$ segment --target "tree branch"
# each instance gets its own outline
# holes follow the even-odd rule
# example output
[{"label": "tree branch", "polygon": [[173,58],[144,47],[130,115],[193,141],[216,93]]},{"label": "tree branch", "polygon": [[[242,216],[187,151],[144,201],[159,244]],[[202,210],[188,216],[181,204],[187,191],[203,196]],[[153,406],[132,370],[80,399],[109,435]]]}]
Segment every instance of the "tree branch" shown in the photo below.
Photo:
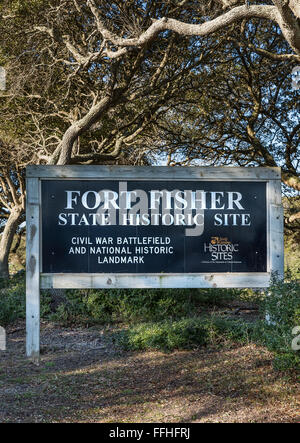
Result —
[{"label": "tree branch", "polygon": [[154,20],[151,26],[137,38],[122,38],[111,32],[105,27],[102,21],[97,7],[94,0],[88,0],[87,3],[91,10],[96,20],[97,28],[102,37],[118,47],[139,47],[144,45],[157,36],[160,32],[168,30],[173,31],[179,34],[189,36],[205,36],[221,29],[239,20],[254,18],[252,17],[267,19],[276,21],[277,15],[277,8],[273,6],[260,6],[254,5],[249,7],[245,5],[234,8],[228,12],[214,19],[201,24],[188,24],[175,19],[167,18],[163,18],[158,20]]}]

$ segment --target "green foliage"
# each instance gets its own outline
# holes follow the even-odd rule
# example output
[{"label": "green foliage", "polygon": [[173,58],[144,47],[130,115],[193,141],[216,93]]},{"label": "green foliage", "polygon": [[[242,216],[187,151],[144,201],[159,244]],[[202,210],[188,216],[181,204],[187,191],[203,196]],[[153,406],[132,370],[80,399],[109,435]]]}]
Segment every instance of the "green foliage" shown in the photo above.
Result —
[{"label": "green foliage", "polygon": [[197,346],[218,345],[226,340],[237,341],[247,341],[251,332],[252,326],[239,320],[229,320],[215,317],[205,318],[192,317],[175,321],[167,320],[160,322],[145,323],[126,329],[116,332],[114,335],[116,342],[126,350],[136,350],[157,349],[165,351],[171,351],[177,349],[189,349]]},{"label": "green foliage", "polygon": [[198,301],[198,291],[183,289],[161,290],[163,289],[149,289],[115,290],[93,290],[83,291],[77,290],[67,291],[67,303],[61,304],[58,308],[57,312],[52,316],[53,320],[66,325],[74,323],[101,323],[124,322],[128,323],[140,321],[158,321],[168,318],[175,319],[190,315],[195,312]]},{"label": "green foliage", "polygon": [[201,289],[196,289],[193,298],[194,296],[195,303],[201,306],[203,305],[214,306],[223,306],[228,303],[232,301],[248,301],[254,303],[260,300],[261,295],[251,289],[247,289],[225,288],[227,289],[219,288],[205,288]]},{"label": "green foliage", "polygon": [[[25,272],[21,271],[13,276],[11,279],[0,279],[0,325],[5,327],[14,322],[21,319],[25,319],[26,313],[26,295]],[[50,313],[50,302],[51,300],[49,294],[42,292],[41,295],[41,305],[40,307],[41,317],[47,317]]]},{"label": "green foliage", "polygon": [[277,369],[283,370],[290,369],[300,369],[300,351],[293,351],[292,346],[293,336],[292,331],[295,326],[300,326],[300,283],[297,281],[284,282],[274,280],[272,286],[267,290],[262,304],[263,312],[267,315],[268,323],[264,321],[260,324],[258,339],[271,350],[275,354],[274,365]]},{"label": "green foliage", "polygon": [[25,283],[24,278],[20,275],[11,280],[0,279],[0,325],[5,327],[9,324],[12,323],[18,319],[22,319],[25,318]]},{"label": "green foliage", "polygon": [[297,235],[291,236],[285,235],[285,264],[287,272],[290,273],[291,277],[296,280],[300,278],[300,252],[299,243],[300,229],[298,229]]},{"label": "green foliage", "polygon": [[149,322],[156,322],[169,319],[174,320],[186,317],[194,316],[211,306],[218,306],[236,299],[246,300],[250,299],[256,301],[256,296],[253,291],[233,289],[128,289],[120,290],[113,289],[109,290],[72,290],[66,291],[66,296],[67,302],[62,303],[51,317],[52,320],[66,326],[74,324],[113,323],[122,322],[126,323]]},{"label": "green foliage", "polygon": [[[77,324],[116,323],[120,322],[129,323],[171,320],[194,316],[211,306],[220,305],[233,299],[244,298],[246,293],[238,290],[198,289],[133,289],[115,290],[67,290],[63,300],[54,308],[50,291],[41,291],[41,317],[49,319],[66,326]],[[25,318],[25,272],[19,272],[10,279],[0,282],[1,298],[1,305],[0,320],[6,325],[18,319]]]}]

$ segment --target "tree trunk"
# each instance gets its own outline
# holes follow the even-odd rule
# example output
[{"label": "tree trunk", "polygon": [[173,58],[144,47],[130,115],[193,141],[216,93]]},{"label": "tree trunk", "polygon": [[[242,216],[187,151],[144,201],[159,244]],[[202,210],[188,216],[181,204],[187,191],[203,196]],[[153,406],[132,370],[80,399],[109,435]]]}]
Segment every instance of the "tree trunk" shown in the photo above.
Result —
[{"label": "tree trunk", "polygon": [[9,270],[8,263],[9,255],[15,233],[17,229],[22,213],[22,207],[14,207],[11,211],[10,215],[7,221],[0,240],[0,278],[9,278]]},{"label": "tree trunk", "polygon": [[98,121],[103,113],[107,111],[111,107],[116,104],[121,95],[118,94],[118,90],[115,90],[112,95],[108,95],[101,99],[97,104],[93,105],[86,115],[78,121],[77,121],[67,129],[62,139],[61,144],[61,148],[60,155],[58,160],[57,165],[63,165],[70,164],[71,159],[72,155],[72,151],[73,145],[76,139],[83,133],[90,129],[92,125]]}]

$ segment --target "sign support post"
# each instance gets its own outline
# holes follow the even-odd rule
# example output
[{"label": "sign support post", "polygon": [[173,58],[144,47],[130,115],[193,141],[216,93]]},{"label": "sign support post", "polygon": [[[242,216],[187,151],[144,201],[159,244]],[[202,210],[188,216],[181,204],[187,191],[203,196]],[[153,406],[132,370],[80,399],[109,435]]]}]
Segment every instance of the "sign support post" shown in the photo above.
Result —
[{"label": "sign support post", "polygon": [[269,223],[269,239],[270,243],[269,247],[270,259],[270,272],[277,272],[277,276],[280,280],[284,278],[284,241],[283,222],[284,218],[282,201],[281,180],[273,180],[269,185],[269,193],[268,197],[270,206]]},{"label": "sign support post", "polygon": [[27,194],[26,211],[26,223],[27,227],[26,232],[26,355],[31,359],[33,363],[38,365],[40,360],[40,243],[40,237],[39,233],[40,225],[40,187],[38,178],[27,178],[26,183]]}]

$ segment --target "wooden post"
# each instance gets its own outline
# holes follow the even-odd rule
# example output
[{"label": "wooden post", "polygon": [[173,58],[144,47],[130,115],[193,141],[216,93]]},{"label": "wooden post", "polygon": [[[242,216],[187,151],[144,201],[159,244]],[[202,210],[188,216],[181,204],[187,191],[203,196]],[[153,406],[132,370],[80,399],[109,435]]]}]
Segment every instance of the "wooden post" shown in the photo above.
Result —
[{"label": "wooden post", "polygon": [[27,178],[27,182],[26,225],[26,353],[33,363],[38,365],[40,360],[40,274],[39,228],[40,219],[39,178]]},{"label": "wooden post", "polygon": [[282,201],[281,180],[279,179],[269,183],[268,197],[269,201],[269,239],[270,243],[269,248],[270,253],[269,262],[270,272],[276,272],[279,279],[284,279],[284,242],[283,240],[284,218]]},{"label": "wooden post", "polygon": [[[270,182],[268,186],[269,216],[269,262],[270,278],[274,272],[279,280],[284,280],[284,231],[284,217],[282,199],[281,180],[277,179]],[[265,320],[268,325],[273,325],[275,324],[268,311],[265,314]]]}]

